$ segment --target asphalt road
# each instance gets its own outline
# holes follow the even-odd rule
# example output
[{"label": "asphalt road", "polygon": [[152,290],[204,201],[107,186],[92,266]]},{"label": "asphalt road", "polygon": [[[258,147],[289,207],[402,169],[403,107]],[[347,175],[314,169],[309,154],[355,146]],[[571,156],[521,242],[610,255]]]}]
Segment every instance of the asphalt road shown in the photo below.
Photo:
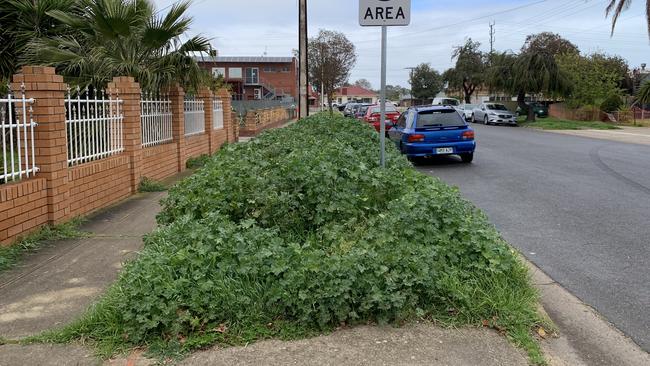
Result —
[{"label": "asphalt road", "polygon": [[459,187],[464,196],[483,209],[509,242],[556,281],[597,311],[630,337],[646,351],[650,351],[650,146],[621,143],[538,131],[521,128],[475,125],[478,146],[473,165],[462,164],[456,157],[446,157],[418,163],[418,169]]}]

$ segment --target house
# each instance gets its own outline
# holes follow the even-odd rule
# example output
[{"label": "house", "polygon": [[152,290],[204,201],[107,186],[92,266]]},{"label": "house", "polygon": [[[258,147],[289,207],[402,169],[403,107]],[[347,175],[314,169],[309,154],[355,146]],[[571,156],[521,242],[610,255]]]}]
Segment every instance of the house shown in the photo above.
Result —
[{"label": "house", "polygon": [[373,104],[377,104],[379,100],[379,95],[373,91],[368,90],[364,88],[357,86],[348,86],[346,87],[342,87],[337,89],[334,94],[334,98],[333,102],[341,105],[350,102],[356,102]]},{"label": "house", "polygon": [[222,76],[233,92],[233,100],[256,100],[263,99],[298,100],[298,67],[297,60],[293,57],[223,57],[217,56],[199,57],[195,58],[199,66],[211,72],[214,77]]}]

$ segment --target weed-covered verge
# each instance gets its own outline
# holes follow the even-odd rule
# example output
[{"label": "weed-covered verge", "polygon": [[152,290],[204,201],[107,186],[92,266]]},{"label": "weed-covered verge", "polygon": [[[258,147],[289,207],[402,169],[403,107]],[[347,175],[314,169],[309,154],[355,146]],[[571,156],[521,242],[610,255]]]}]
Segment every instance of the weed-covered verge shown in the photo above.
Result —
[{"label": "weed-covered verge", "polygon": [[150,350],[167,354],[216,344],[240,344],[270,337],[293,338],[316,334],[342,326],[363,323],[401,324],[412,319],[430,319],[444,324],[492,326],[529,352],[532,362],[543,362],[532,332],[539,320],[536,310],[537,295],[528,282],[528,272],[482,213],[462,198],[457,190],[416,171],[394,147],[388,147],[387,169],[378,168],[378,137],[372,128],[346,118],[318,115],[283,129],[267,132],[248,143],[229,145],[209,160],[202,170],[171,189],[159,218],[160,228],[145,239],[145,247],[137,259],[126,266],[119,279],[99,303],[75,323],[62,330],[43,335],[40,340],[65,341],[81,338],[95,343],[105,356],[132,347],[148,346]]}]

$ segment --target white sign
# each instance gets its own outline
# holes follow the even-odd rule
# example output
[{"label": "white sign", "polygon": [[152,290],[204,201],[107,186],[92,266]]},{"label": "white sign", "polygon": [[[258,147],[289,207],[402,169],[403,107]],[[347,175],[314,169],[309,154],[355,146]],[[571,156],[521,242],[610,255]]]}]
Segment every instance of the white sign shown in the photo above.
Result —
[{"label": "white sign", "polygon": [[411,0],[359,0],[359,24],[362,26],[405,26],[409,25],[411,16]]}]

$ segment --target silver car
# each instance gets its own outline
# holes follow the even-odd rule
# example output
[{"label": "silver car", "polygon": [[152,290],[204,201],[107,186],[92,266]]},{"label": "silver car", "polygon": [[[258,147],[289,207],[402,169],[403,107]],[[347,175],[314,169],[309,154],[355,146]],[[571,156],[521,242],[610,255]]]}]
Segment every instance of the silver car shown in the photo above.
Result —
[{"label": "silver car", "polygon": [[474,109],[472,119],[473,123],[481,122],[486,125],[491,124],[502,124],[517,125],[517,118],[516,114],[508,110],[506,106],[502,104],[486,102],[481,104]]},{"label": "silver car", "polygon": [[469,104],[465,104],[461,106],[461,110],[459,111],[466,121],[472,121],[473,111],[477,106],[478,105]]}]

